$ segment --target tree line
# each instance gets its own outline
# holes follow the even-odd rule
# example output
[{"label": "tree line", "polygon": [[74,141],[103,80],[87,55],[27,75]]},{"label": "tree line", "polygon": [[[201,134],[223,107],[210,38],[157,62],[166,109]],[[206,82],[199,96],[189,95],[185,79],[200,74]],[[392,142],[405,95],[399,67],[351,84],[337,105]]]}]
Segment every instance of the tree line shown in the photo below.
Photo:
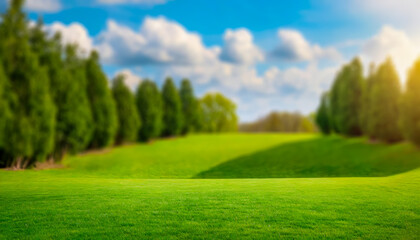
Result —
[{"label": "tree line", "polygon": [[246,132],[316,132],[317,130],[314,122],[311,117],[308,117],[296,112],[297,113],[281,112],[272,112],[267,115],[253,122],[240,124],[239,131]]},{"label": "tree line", "polygon": [[103,148],[115,144],[123,144],[127,142],[144,141],[160,137],[169,137],[183,135],[193,132],[211,132],[236,131],[238,123],[235,104],[220,93],[209,93],[200,99],[195,97],[193,88],[189,79],[183,79],[179,90],[175,85],[173,80],[168,77],[160,90],[154,81],[147,79],[142,81],[134,95],[125,84],[123,75],[119,75],[114,78],[110,87],[109,82],[101,67],[98,53],[93,50],[87,58],[76,45],[62,45],[59,32],[51,37],[44,31],[42,19],[34,26],[30,26],[26,16],[22,10],[24,0],[11,0],[9,9],[1,16],[0,29],[0,167],[28,168],[40,160],[60,161],[67,153],[74,154],[86,150]]},{"label": "tree line", "polygon": [[397,72],[391,58],[387,59],[378,66],[371,64],[367,76],[363,76],[363,68],[359,59],[355,58],[349,63],[343,66],[337,74],[330,91],[323,94],[321,98],[321,102],[316,114],[316,121],[321,131],[325,134],[336,133],[348,136],[360,136],[364,135],[375,141],[379,141],[391,143],[400,141],[407,139],[420,147],[420,58],[416,61],[408,72],[405,89],[403,92]]}]

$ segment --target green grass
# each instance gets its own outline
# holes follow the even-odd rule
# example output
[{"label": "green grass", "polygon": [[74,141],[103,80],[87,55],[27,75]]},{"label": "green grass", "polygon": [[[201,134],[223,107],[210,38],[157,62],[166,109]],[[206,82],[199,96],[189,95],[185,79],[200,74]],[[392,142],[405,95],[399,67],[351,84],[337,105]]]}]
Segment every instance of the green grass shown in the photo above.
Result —
[{"label": "green grass", "polygon": [[[107,153],[93,154],[68,158],[65,162],[69,169],[41,171],[0,171],[0,239],[63,239],[125,239],[129,238],[146,239],[277,239],[281,238],[320,239],[420,239],[420,151],[406,143],[389,146],[380,144],[368,144],[362,139],[323,138],[309,135],[256,135],[234,134],[232,135],[192,136],[186,138],[160,141],[149,145],[126,146]],[[193,179],[201,176],[211,178],[218,177],[243,179]],[[277,177],[304,177],[306,173],[316,178],[272,178]],[[325,178],[325,176],[347,176]]]},{"label": "green grass", "polygon": [[316,135],[302,134],[291,134],[287,135],[269,134],[259,134],[253,135],[241,134],[219,135],[216,134],[212,135],[198,135],[176,139],[168,139],[146,144],[127,146],[102,153],[97,153],[84,156],[73,157],[66,159],[64,163],[76,171],[66,171],[66,173],[79,174],[79,173],[103,177],[134,178],[190,178],[219,164],[244,155],[259,151],[285,143],[296,142],[316,138]]}]

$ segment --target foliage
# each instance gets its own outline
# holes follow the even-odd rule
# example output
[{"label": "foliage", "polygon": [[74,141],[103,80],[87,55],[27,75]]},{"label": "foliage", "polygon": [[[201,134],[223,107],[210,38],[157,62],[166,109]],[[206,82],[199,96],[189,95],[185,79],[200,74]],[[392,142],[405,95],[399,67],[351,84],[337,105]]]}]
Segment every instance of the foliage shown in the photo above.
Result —
[{"label": "foliage", "polygon": [[48,39],[43,29],[42,21],[39,21],[37,25],[31,30],[31,39],[32,47],[37,54],[40,62],[48,71],[51,87],[51,94],[57,109],[55,135],[55,147],[53,156],[56,161],[60,161],[68,150],[71,153],[76,153],[85,149],[92,134],[91,128],[92,122],[92,118],[86,90],[86,82],[82,60],[76,54],[77,50],[77,46],[68,46],[66,50],[66,59],[63,59],[60,35],[56,34],[52,39]]},{"label": "foliage", "polygon": [[7,77],[4,72],[2,64],[1,63],[0,65],[0,148],[3,148],[7,139],[5,132],[7,129],[11,119],[12,115],[12,113],[10,107],[10,83]]},{"label": "foliage", "polygon": [[352,62],[344,66],[338,74],[333,84],[331,95],[331,103],[332,119],[334,130],[342,134],[350,136],[357,136],[362,134],[361,120],[362,98],[362,92],[364,88],[363,69],[359,59],[355,58]]},{"label": "foliage", "polygon": [[66,47],[65,70],[62,82],[52,83],[53,88],[56,93],[57,103],[62,102],[62,107],[59,113],[60,120],[58,120],[59,128],[56,128],[63,134],[55,136],[63,149],[68,151],[72,154],[85,150],[90,142],[93,134],[93,119],[87,92],[87,84],[85,66],[85,61],[77,55],[77,46],[70,45]]},{"label": "foliage", "polygon": [[26,17],[22,11],[23,1],[16,0],[11,2],[11,5],[7,12],[3,15],[0,27],[0,36],[2,36],[0,54],[3,58],[3,62],[6,76],[10,81],[11,91],[13,96],[11,106],[13,116],[12,123],[8,129],[7,135],[9,140],[4,148],[12,156],[13,160],[12,164],[17,168],[24,168],[31,165],[37,160],[42,160],[53,151],[53,144],[55,124],[55,117],[56,111],[50,94],[49,79],[45,68],[40,66],[38,60],[37,55],[32,51],[29,39],[29,32],[27,28]]},{"label": "foliage", "polygon": [[137,90],[136,97],[136,104],[138,111],[140,115],[142,124],[138,134],[141,141],[147,141],[150,139],[160,136],[162,129],[162,116],[163,112],[162,105],[162,99],[158,89],[156,85],[153,81],[147,79],[143,80]]},{"label": "foliage", "polygon": [[240,124],[239,130],[245,132],[314,132],[315,130],[313,122],[309,118],[298,113],[278,112],[271,112],[266,116],[257,120],[257,121],[249,123]]},{"label": "foliage", "polygon": [[136,105],[134,97],[132,93],[129,88],[124,84],[124,75],[118,75],[113,81],[112,91],[113,95],[116,105],[117,112],[119,125],[116,137],[116,143],[119,144],[126,142],[131,142],[137,139],[139,129],[141,125],[139,114]]},{"label": "foliage", "polygon": [[224,96],[220,93],[207,93],[200,101],[203,119],[203,123],[202,130],[206,132],[230,132],[238,130],[238,118],[236,114],[236,105],[229,99]]},{"label": "foliage", "polygon": [[401,133],[398,125],[400,109],[400,105],[401,89],[398,75],[392,62],[391,59],[387,59],[384,63],[379,66],[371,81],[369,101],[367,102],[370,115],[367,124],[367,133],[370,138],[390,142],[395,142],[402,139]]},{"label": "foliage", "polygon": [[182,126],[182,105],[180,97],[176,88],[171,78],[167,78],[164,83],[162,91],[163,109],[163,127],[162,136],[175,136],[180,134]]},{"label": "foliage", "polygon": [[193,89],[189,80],[187,79],[183,79],[181,83],[180,93],[179,93],[182,105],[183,119],[183,123],[182,134],[187,134],[187,133],[199,130],[199,116],[198,100],[195,98]]},{"label": "foliage", "polygon": [[94,130],[92,139],[90,144],[92,148],[99,148],[108,146],[113,143],[118,126],[118,121],[115,103],[112,97],[112,94],[108,86],[108,81],[99,64],[99,56],[94,50],[86,63],[87,89],[89,99],[94,122]]},{"label": "foliage", "polygon": [[406,90],[402,97],[401,112],[401,124],[404,135],[410,140],[414,143],[419,146],[420,144],[420,81],[420,58],[414,64],[410,70],[408,74],[406,85]]},{"label": "foliage", "polygon": [[11,93],[10,84],[9,80],[5,74],[3,68],[2,62],[0,59],[0,167],[6,167],[10,165],[10,156],[6,153],[5,148],[7,145],[7,141],[11,141],[9,140],[7,135],[12,123],[12,117],[13,117],[10,104],[11,104],[12,97]]},{"label": "foliage", "polygon": [[331,114],[330,116],[331,111],[330,102],[330,98],[328,93],[324,93],[321,99],[321,103],[317,111],[316,118],[316,122],[320,129],[323,134],[329,134],[332,132],[331,119]]},{"label": "foliage", "polygon": [[362,95],[363,102],[361,120],[362,130],[365,135],[369,135],[369,123],[370,119],[375,117],[373,112],[371,111],[370,106],[371,99],[372,95],[372,88],[374,85],[376,72],[375,65],[371,63],[368,75],[366,79],[365,88]]}]

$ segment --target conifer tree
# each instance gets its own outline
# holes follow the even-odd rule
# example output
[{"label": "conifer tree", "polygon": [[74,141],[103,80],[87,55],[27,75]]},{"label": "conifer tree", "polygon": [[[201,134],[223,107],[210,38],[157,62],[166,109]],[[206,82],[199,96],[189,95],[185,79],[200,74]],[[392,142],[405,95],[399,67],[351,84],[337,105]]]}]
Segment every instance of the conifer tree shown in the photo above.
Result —
[{"label": "conifer tree", "polygon": [[24,168],[29,166],[37,160],[42,160],[52,152],[55,123],[55,108],[50,95],[50,83],[46,70],[39,65],[38,58],[31,48],[29,40],[29,32],[25,14],[22,12],[23,0],[13,0],[10,4],[10,8],[3,16],[0,28],[0,33],[2,40],[0,54],[3,58],[3,62],[6,76],[10,81],[11,91],[14,98],[11,103],[13,116],[12,123],[8,129],[8,140],[5,149],[13,158],[13,165],[18,168]]},{"label": "conifer tree", "polygon": [[370,92],[371,96],[369,98],[368,106],[370,114],[367,125],[367,134],[373,139],[389,142],[395,142],[401,140],[402,136],[398,125],[400,110],[400,106],[401,88],[397,72],[396,71],[391,59],[389,58],[379,66],[373,80]]},{"label": "conifer tree", "polygon": [[418,146],[420,146],[420,59],[418,59],[413,65],[408,74],[406,85],[406,90],[402,97],[401,112],[401,125],[403,132],[407,139],[411,141]]},{"label": "conifer tree", "polygon": [[374,85],[376,70],[374,64],[371,64],[370,67],[368,75],[365,82],[365,85],[362,96],[363,101],[362,108],[361,123],[363,134],[369,136],[369,121],[370,119],[375,117],[370,109],[370,105],[372,93],[372,88]]},{"label": "conifer tree", "polygon": [[87,90],[93,118],[93,126],[94,130],[90,146],[93,148],[100,148],[108,146],[113,143],[118,126],[118,122],[115,103],[112,97],[112,93],[108,85],[108,81],[99,64],[99,56],[97,52],[93,51],[86,63]]},{"label": "conifer tree", "polygon": [[6,167],[10,164],[10,160],[5,148],[7,145],[7,141],[9,141],[7,131],[10,126],[12,118],[12,113],[10,107],[11,96],[10,87],[10,83],[4,72],[3,67],[2,61],[0,59],[0,167]]},{"label": "conifer tree", "polygon": [[137,139],[139,129],[141,125],[139,114],[136,105],[134,97],[129,88],[124,84],[124,75],[118,75],[113,81],[112,91],[113,95],[116,105],[117,113],[119,121],[119,125],[116,137],[116,143],[121,144],[125,142],[131,142]]},{"label": "conifer tree", "polygon": [[361,135],[362,131],[361,124],[362,100],[362,96],[364,85],[362,64],[359,59],[355,58],[352,62],[344,66],[337,76],[332,89],[331,96],[331,104],[333,124],[336,131],[342,134],[350,136],[356,136]]},{"label": "conifer tree", "polygon": [[[86,149],[91,139],[93,131],[92,127],[93,123],[92,115],[87,94],[87,86],[84,61],[77,54],[77,46],[73,45],[68,45],[65,49],[64,69],[61,71],[57,69],[58,65],[50,64],[54,67],[50,70],[52,90],[53,95],[58,108],[56,135],[55,139],[56,143],[55,154],[55,159],[60,160],[66,152],[73,154],[82,151]],[[52,56],[51,61],[57,56]]]},{"label": "conifer tree", "polygon": [[197,131],[198,129],[198,102],[194,95],[193,89],[191,84],[189,80],[187,79],[183,79],[181,83],[180,94],[181,104],[182,102],[183,123],[182,134],[186,134],[193,131]]},{"label": "conifer tree", "polygon": [[[48,71],[51,87],[51,94],[57,108],[56,123],[54,142],[55,144],[53,157],[57,162],[62,159],[66,152],[75,153],[85,149],[91,136],[91,130],[92,118],[89,105],[87,98],[87,92],[82,62],[76,54],[77,46],[68,46],[66,50],[66,58],[63,62],[63,49],[61,42],[60,35],[56,34],[53,38],[49,39],[43,29],[43,24],[41,19],[31,32],[31,42],[33,50],[37,53],[40,62]],[[74,68],[81,68],[83,74],[73,78],[72,73],[77,70]]]},{"label": "conifer tree", "polygon": [[318,125],[320,129],[323,134],[330,134],[332,130],[331,124],[330,113],[330,101],[328,93],[324,93],[321,98],[321,103],[317,111],[316,118],[316,122]]},{"label": "conifer tree", "polygon": [[182,126],[182,107],[180,98],[177,90],[171,78],[167,78],[164,83],[162,91],[163,109],[163,129],[162,136],[175,136],[180,134]]},{"label": "conifer tree", "polygon": [[142,81],[136,92],[136,103],[137,107],[141,120],[141,126],[138,135],[139,140],[143,141],[147,141],[153,138],[160,136],[162,129],[163,125],[162,118],[163,113],[162,108],[162,98],[157,86],[153,81],[147,79]]}]

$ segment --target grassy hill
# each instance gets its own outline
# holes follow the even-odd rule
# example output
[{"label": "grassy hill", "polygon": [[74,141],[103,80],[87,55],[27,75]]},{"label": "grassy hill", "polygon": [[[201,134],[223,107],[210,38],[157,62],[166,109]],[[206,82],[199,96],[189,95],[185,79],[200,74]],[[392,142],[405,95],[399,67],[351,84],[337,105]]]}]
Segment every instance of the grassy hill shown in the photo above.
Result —
[{"label": "grassy hill", "polygon": [[[233,239],[243,238],[256,239],[303,238],[321,239],[354,238],[375,239],[417,239],[420,233],[420,151],[406,143],[394,145],[369,144],[363,139],[345,139],[338,137],[325,138],[312,135],[233,134],[229,135],[202,135],[156,142],[152,144],[128,146],[105,152],[67,158],[64,163],[70,168],[39,171],[0,171],[0,239],[21,238],[69,238],[124,239],[128,238],[157,239]],[[237,178],[233,179],[200,179],[196,178]]]}]

